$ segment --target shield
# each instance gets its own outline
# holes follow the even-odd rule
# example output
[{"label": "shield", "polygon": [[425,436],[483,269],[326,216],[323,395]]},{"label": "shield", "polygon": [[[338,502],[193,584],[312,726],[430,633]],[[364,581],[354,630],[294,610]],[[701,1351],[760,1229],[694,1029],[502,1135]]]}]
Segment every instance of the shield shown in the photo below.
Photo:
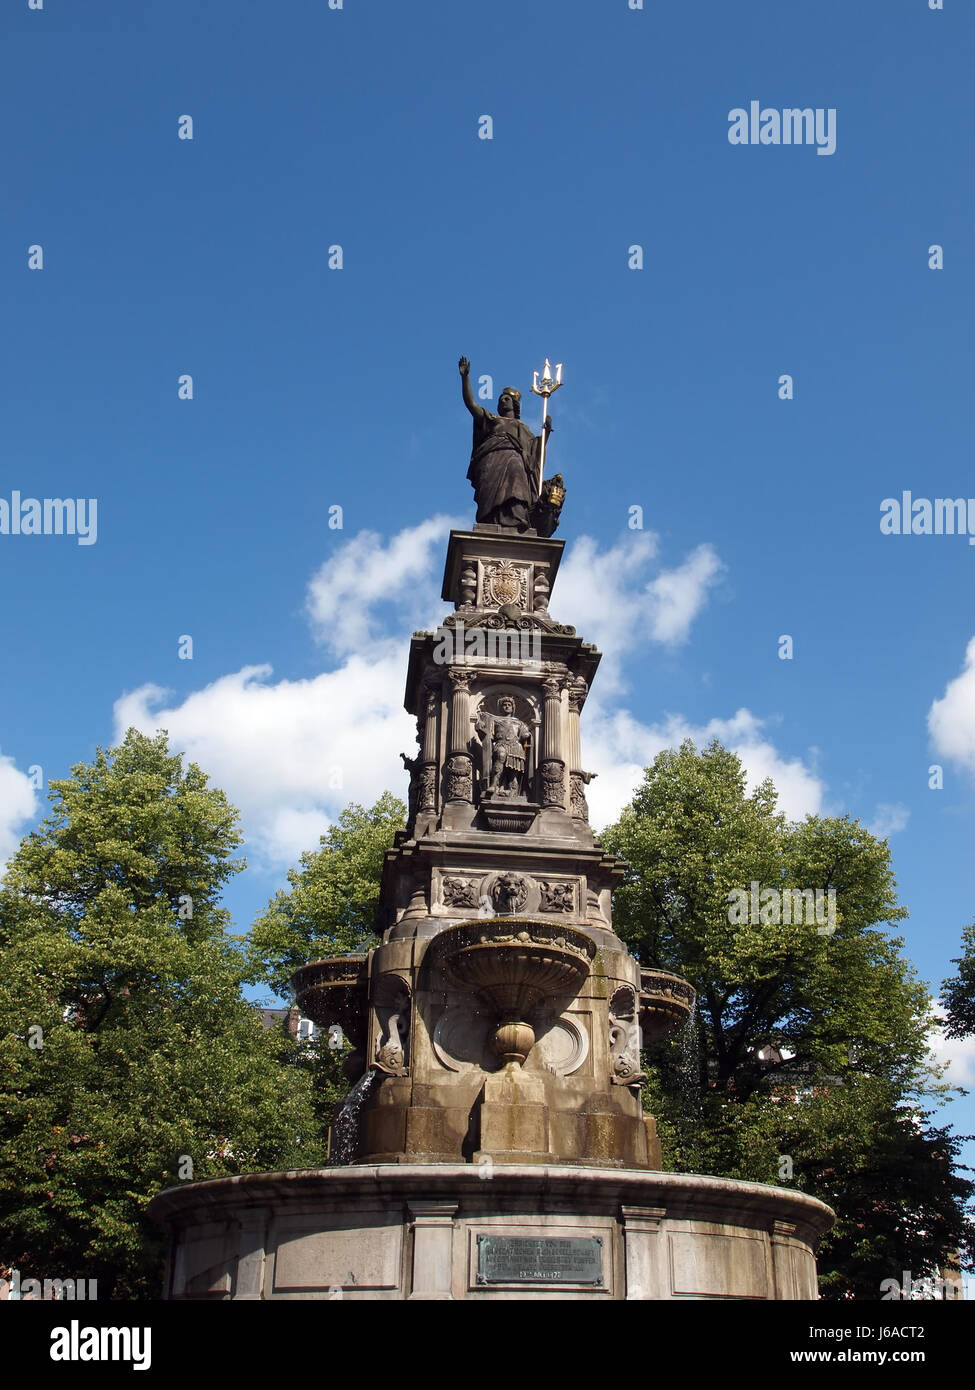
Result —
[{"label": "shield", "polygon": [[514,602],[520,598],[522,593],[522,574],[510,564],[502,564],[495,566],[488,574],[488,590],[491,600],[499,606]]}]

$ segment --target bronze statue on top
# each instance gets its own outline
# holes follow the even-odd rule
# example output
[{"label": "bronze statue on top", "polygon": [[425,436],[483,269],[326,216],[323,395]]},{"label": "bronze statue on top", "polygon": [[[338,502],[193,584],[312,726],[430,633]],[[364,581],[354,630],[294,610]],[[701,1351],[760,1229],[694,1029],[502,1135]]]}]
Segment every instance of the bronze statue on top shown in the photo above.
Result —
[{"label": "bronze statue on top", "polygon": [[[470,362],[461,356],[458,365],[463,385],[463,400],[473,418],[473,446],[467,476],[474,489],[477,507],[476,522],[519,532],[533,531],[548,537],[555,531],[564,490],[560,476],[543,485],[539,496],[541,436],[536,436],[520,418],[521,392],[512,387],[505,387],[499,397],[497,414],[488,411],[475,400],[470,383]],[[551,418],[546,415],[543,429],[546,440],[552,429]]]}]

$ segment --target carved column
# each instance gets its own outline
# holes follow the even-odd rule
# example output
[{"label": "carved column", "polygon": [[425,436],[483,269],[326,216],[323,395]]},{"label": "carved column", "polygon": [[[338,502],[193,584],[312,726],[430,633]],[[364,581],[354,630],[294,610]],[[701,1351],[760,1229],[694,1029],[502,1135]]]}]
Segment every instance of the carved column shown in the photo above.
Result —
[{"label": "carved column", "polygon": [[437,714],[440,701],[440,693],[438,688],[428,684],[423,691],[422,718],[422,729],[420,763],[417,794],[417,806],[420,811],[434,811],[436,806],[437,730]]},{"label": "carved column", "polygon": [[544,697],[543,744],[540,767],[541,779],[541,796],[543,807],[565,807],[565,755],[563,745],[562,712],[562,680],[552,677],[542,681]]},{"label": "carved column", "polygon": [[577,819],[588,822],[588,805],[585,794],[585,786],[590,779],[582,770],[580,721],[580,714],[588,692],[588,683],[581,677],[575,677],[568,688],[568,729],[571,815]]},{"label": "carved column", "polygon": [[455,606],[460,611],[470,611],[474,610],[477,588],[477,572],[476,561],[468,559],[463,562],[460,574],[459,585],[460,597]]},{"label": "carved column", "polygon": [[550,584],[544,567],[536,565],[534,569],[533,590],[533,610],[540,613],[547,614],[550,591]]},{"label": "carved column", "polygon": [[467,670],[451,668],[447,672],[451,688],[451,698],[448,757],[445,764],[444,791],[446,801],[459,801],[471,803],[473,798],[472,760],[468,748],[470,737],[470,684],[473,672]]}]

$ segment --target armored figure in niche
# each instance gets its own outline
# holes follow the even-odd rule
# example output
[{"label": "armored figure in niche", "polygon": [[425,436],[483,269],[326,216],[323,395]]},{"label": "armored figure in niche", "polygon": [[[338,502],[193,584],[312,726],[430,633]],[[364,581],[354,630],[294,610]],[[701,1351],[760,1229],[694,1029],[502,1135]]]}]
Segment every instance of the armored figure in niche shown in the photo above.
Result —
[{"label": "armored figure in niche", "polygon": [[[477,507],[476,521],[520,532],[534,528],[533,509],[539,501],[540,440],[520,418],[521,393],[513,387],[504,388],[499,398],[497,415],[488,411],[475,400],[470,382],[470,362],[463,356],[459,361],[464,403],[473,417],[473,441],[471,458],[467,476],[474,488]],[[546,439],[552,428],[551,418],[546,416],[544,427]]]},{"label": "armored figure in niche", "polygon": [[523,794],[527,754],[532,739],[531,730],[516,715],[515,700],[506,694],[498,699],[498,714],[482,709],[478,715],[474,727],[480,743],[482,776],[485,792],[503,797],[514,797]]}]

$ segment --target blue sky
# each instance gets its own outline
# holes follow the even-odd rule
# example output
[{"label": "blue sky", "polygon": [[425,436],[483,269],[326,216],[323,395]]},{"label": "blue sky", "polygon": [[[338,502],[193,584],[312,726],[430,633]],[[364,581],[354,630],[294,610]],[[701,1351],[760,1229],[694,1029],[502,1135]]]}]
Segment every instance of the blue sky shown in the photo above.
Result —
[{"label": "blue sky", "polygon": [[[583,725],[596,815],[613,816],[658,746],[713,731],[781,783],[786,810],[850,814],[891,835],[908,955],[937,987],[973,914],[970,861],[975,814],[975,617],[970,600],[975,553],[962,536],[881,535],[880,504],[887,497],[967,497],[972,487],[972,72],[975,11],[962,0],[883,0],[727,3],[497,0],[492,4],[220,0],[46,0],[41,12],[10,0],[3,12],[4,214],[0,236],[4,469],[0,496],[98,498],[98,542],[84,547],[68,536],[0,535],[0,603],[7,655],[0,673],[0,850],[7,853],[43,812],[24,775],[32,765],[57,778],[132,721],[165,726],[243,810],[250,865],[227,896],[241,931],[342,804],[406,788],[396,753],[413,749],[411,720],[400,710],[410,630],[437,622],[445,529],[473,518],[466,468],[471,438],[455,361],[525,391],[546,354],[566,364],[549,457],[569,486],[561,531],[570,548],[551,608],[607,651]],[[730,110],[834,108],[837,147],[729,144]],[[954,1046],[955,1076],[975,1080],[975,1043]],[[949,1107],[958,1129],[975,1129],[975,1103]],[[644,531],[627,529],[630,507],[643,507]],[[181,635],[193,636],[193,660],[177,659]],[[943,789],[928,789],[930,765],[944,767]],[[780,635],[793,637],[794,659],[778,659]],[[932,244],[944,246],[944,269],[928,268]],[[193,116],[193,140],[178,139],[180,116]],[[193,376],[193,400],[177,398],[183,373]],[[782,375],[794,378],[794,400],[778,398]],[[27,269],[33,245],[43,246],[43,270]]]}]

